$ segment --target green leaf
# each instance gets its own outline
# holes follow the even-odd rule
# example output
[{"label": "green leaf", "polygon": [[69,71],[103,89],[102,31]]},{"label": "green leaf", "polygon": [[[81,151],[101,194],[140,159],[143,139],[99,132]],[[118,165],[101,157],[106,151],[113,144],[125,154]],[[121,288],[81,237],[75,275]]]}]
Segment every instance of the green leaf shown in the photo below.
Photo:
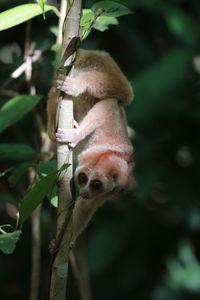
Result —
[{"label": "green leaf", "polygon": [[80,21],[80,25],[84,27],[91,23],[92,22],[94,17],[94,13],[89,9],[83,9],[83,16],[82,16]]},{"label": "green leaf", "polygon": [[30,96],[32,95],[21,95],[13,98],[7,102],[1,107],[0,112],[0,132],[1,132],[18,121],[26,114],[34,108],[42,98],[40,95]]},{"label": "green leaf", "polygon": [[43,14],[43,10],[45,12],[52,10],[56,13],[56,9],[54,6],[46,5],[42,11],[39,5],[37,4],[23,4],[7,10],[1,13],[0,14],[0,31],[7,29],[22,23],[37,16]]},{"label": "green leaf", "polygon": [[57,38],[58,32],[58,27],[56,26],[51,26],[50,29],[49,29],[51,33],[53,33]]},{"label": "green leaf", "polygon": [[21,144],[0,144],[0,154],[1,160],[7,160],[22,161],[26,160],[35,159],[37,155],[37,154],[33,148],[27,145]]},{"label": "green leaf", "polygon": [[16,244],[19,239],[21,232],[22,231],[18,230],[11,233],[5,233],[0,235],[0,250],[6,254],[11,254],[15,250]]},{"label": "green leaf", "polygon": [[56,183],[57,177],[57,171],[56,171],[52,173],[51,173],[37,182],[33,188],[27,193],[22,201],[19,212],[20,212],[20,217],[22,222],[24,222],[32,213],[36,208],[42,201],[49,191],[54,185]]},{"label": "green leaf", "polygon": [[128,14],[129,14],[133,13],[125,6],[119,3],[112,1],[99,1],[101,2],[97,2],[91,7],[92,11],[96,14],[98,14],[101,9],[105,11],[101,14],[101,16],[118,17]]},{"label": "green leaf", "polygon": [[20,212],[21,221],[23,222],[30,216],[37,206],[41,203],[44,198],[53,187],[56,183],[58,174],[69,166],[68,164],[64,164],[60,169],[51,173],[44,177],[36,183],[32,189],[27,193],[22,201],[19,212]]},{"label": "green leaf", "polygon": [[44,7],[45,9],[45,4],[47,0],[37,0],[37,1],[41,8],[43,13],[43,17],[45,20],[45,11]]},{"label": "green leaf", "polygon": [[55,207],[56,209],[58,206],[58,196],[56,195],[54,195],[50,200],[51,205]]},{"label": "green leaf", "polygon": [[84,9],[83,12],[83,16],[82,16],[80,24],[83,28],[82,40],[83,39],[84,39],[88,36],[91,31],[92,27],[93,28],[102,32],[106,30],[107,30],[109,25],[116,25],[118,24],[118,20],[114,17],[102,16],[100,15],[97,19],[94,13],[89,9]]},{"label": "green leaf", "polygon": [[57,208],[58,206],[58,195],[57,197],[58,193],[58,190],[57,185],[54,185],[53,189],[47,194],[48,199],[50,200],[51,205],[52,205]]},{"label": "green leaf", "polygon": [[98,17],[93,26],[94,29],[95,27],[95,29],[100,31],[103,32],[109,28],[108,26],[111,25],[117,25],[119,24],[118,20],[114,17],[101,16],[99,17]]},{"label": "green leaf", "polygon": [[86,9],[84,10],[83,11],[83,15],[80,22],[80,25],[83,27],[82,40],[86,38],[89,34],[91,31],[94,20],[94,14],[90,9]]}]

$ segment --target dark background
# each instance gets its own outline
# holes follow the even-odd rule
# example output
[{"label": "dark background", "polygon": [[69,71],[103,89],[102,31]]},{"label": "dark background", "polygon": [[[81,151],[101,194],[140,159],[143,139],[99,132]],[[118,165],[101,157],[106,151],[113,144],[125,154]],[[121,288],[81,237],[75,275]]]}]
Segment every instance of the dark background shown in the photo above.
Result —
[{"label": "dark background", "polygon": [[[83,254],[91,282],[92,299],[99,300],[135,299],[140,300],[191,300],[200,298],[200,187],[199,178],[200,156],[200,90],[200,42],[200,0],[117,0],[135,12],[119,18],[119,26],[112,26],[108,31],[101,33],[94,30],[81,47],[95,49],[103,49],[111,53],[133,85],[136,100],[127,108],[128,123],[135,131],[133,143],[135,149],[136,165],[134,172],[138,183],[134,192],[125,194],[119,201],[108,203],[97,212],[81,241]],[[0,298],[7,300],[26,300],[29,296],[31,253],[30,223],[26,222],[22,235],[13,255],[0,254]],[[31,39],[36,42],[38,48],[44,50],[42,63],[34,65],[34,78],[38,93],[46,95],[37,108],[45,120],[46,96],[51,83],[54,54],[49,47],[56,41],[49,28],[57,25],[57,17],[50,11],[45,22],[39,16],[32,21]],[[0,86],[4,83],[11,73],[22,63],[23,58],[25,23],[1,32],[0,45]],[[55,227],[55,212],[46,199],[43,206],[41,220],[42,239],[41,286],[41,299],[44,299],[46,281],[49,260],[48,245],[54,235]],[[25,143],[37,148],[39,147],[35,133],[31,113],[2,134],[0,142]],[[23,184],[27,183],[27,179],[16,188],[10,188],[5,177],[0,182],[1,191],[0,204],[0,224],[16,223],[9,217],[8,198],[17,201],[21,200],[23,193]],[[18,51],[22,53],[18,56],[14,55],[12,60],[5,62],[2,48],[15,42]],[[70,269],[69,299],[79,299],[76,284]],[[18,0],[1,0],[0,11],[26,2]],[[11,87],[22,93],[27,92],[22,78]],[[2,170],[11,166],[11,162],[1,160]],[[94,1],[83,1],[84,7],[90,8]],[[10,98],[1,95],[0,99],[1,105]]]}]

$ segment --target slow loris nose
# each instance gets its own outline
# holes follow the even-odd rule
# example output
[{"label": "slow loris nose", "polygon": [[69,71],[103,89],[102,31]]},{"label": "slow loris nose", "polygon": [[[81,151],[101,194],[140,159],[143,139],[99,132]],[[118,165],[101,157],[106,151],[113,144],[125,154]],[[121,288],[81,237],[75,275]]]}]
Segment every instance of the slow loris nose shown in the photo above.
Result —
[{"label": "slow loris nose", "polygon": [[89,195],[87,191],[82,191],[80,194],[82,198],[87,199],[89,198]]}]

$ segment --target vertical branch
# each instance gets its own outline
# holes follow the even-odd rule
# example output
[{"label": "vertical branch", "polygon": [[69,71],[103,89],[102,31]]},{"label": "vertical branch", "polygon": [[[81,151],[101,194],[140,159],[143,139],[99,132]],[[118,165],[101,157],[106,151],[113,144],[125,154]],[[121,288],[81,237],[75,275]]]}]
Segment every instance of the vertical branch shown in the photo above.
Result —
[{"label": "vertical branch", "polygon": [[[40,220],[41,206],[38,206],[36,210],[33,213],[31,219],[31,226],[32,234],[31,232],[32,249],[31,274],[30,300],[38,300],[39,291],[40,271]],[[25,34],[24,55],[24,59],[26,63],[25,74],[25,79],[27,84],[27,88],[32,96],[35,94],[35,89],[32,83],[32,60],[30,55],[32,50],[30,39],[31,41],[31,19],[26,23]],[[34,168],[29,168],[29,180],[31,184],[33,184],[37,176],[36,172]],[[32,2],[32,0],[28,0],[28,4]]]},{"label": "vertical branch", "polygon": [[[56,242],[56,248],[52,268],[50,292],[50,300],[55,300],[66,299],[66,289],[68,270],[68,261],[70,246],[70,242],[72,234],[71,219],[73,207],[73,203],[70,184],[71,182],[73,169],[72,164],[72,153],[66,144],[59,144],[57,148],[58,169],[65,163],[71,164],[69,168],[61,173],[58,184],[59,185],[57,219]],[[66,18],[63,27],[62,57],[65,55],[68,45],[73,38],[79,36],[79,31],[81,12],[81,0],[68,1],[68,7],[66,13]],[[60,102],[58,122],[58,127],[65,129],[73,127],[73,102],[72,97],[65,95]],[[76,49],[76,45],[74,45],[73,54],[64,62],[64,66],[70,66],[74,60],[74,57]],[[73,77],[73,67],[68,75]]]}]

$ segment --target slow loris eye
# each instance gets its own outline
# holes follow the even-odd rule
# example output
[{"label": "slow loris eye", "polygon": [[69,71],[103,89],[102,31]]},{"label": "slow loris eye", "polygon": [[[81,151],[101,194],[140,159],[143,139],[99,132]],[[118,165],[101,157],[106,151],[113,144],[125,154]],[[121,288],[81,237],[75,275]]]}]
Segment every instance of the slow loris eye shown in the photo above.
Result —
[{"label": "slow loris eye", "polygon": [[83,183],[83,184],[87,182],[88,180],[87,176],[83,173],[81,173],[78,175],[78,179],[79,183]]},{"label": "slow loris eye", "polygon": [[102,188],[102,182],[98,180],[93,180],[91,183],[91,187],[96,190],[98,190]]}]

